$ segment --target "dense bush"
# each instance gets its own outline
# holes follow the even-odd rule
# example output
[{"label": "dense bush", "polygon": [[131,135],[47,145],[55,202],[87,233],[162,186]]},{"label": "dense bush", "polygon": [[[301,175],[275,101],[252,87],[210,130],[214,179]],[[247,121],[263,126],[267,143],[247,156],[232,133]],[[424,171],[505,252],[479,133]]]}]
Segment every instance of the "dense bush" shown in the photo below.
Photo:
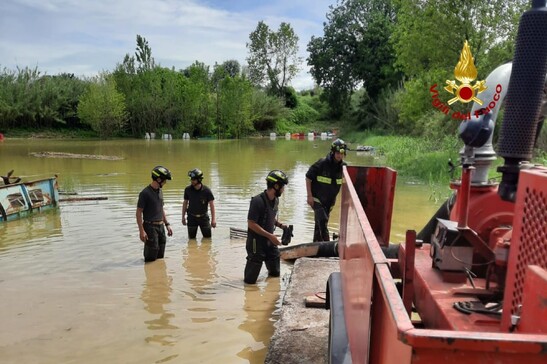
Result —
[{"label": "dense bush", "polygon": [[298,105],[298,98],[295,90],[291,87],[285,87],[284,90],[285,107],[292,109],[296,108]]},{"label": "dense bush", "polygon": [[254,89],[251,96],[251,118],[254,127],[257,131],[270,130],[274,130],[276,127],[276,122],[287,115],[287,109],[285,108],[283,99],[273,96],[271,96],[262,90]]},{"label": "dense bush", "polygon": [[70,74],[62,74],[54,76],[44,75],[36,68],[27,68],[19,68],[15,71],[4,69],[0,74],[0,127],[5,129],[14,127],[25,128],[35,128],[54,127],[58,124],[73,126],[78,126],[77,109],[78,101],[84,90],[87,82],[79,79]]},{"label": "dense bush", "polygon": [[287,118],[292,123],[299,125],[310,123],[318,119],[319,114],[316,110],[309,106],[305,103],[302,103],[294,109],[291,110]]},{"label": "dense bush", "polygon": [[127,119],[124,95],[117,91],[115,82],[113,78],[105,75],[98,77],[97,81],[90,84],[88,89],[81,98],[78,108],[78,114],[83,123],[87,124],[103,138],[107,138],[117,134],[121,131]]}]

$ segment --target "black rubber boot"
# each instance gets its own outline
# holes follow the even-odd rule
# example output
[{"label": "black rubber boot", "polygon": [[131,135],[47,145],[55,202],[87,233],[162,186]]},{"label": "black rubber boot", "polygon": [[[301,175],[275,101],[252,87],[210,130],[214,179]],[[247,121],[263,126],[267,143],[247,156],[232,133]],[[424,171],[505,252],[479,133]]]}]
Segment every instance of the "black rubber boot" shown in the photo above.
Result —
[{"label": "black rubber boot", "polygon": [[201,231],[204,238],[211,238],[212,234],[211,228],[210,226],[208,227],[201,227]]},{"label": "black rubber boot", "polygon": [[315,203],[314,206],[314,216],[315,222],[314,235],[313,242],[322,241],[329,241],[329,237],[328,224],[329,217],[325,209],[321,204]]},{"label": "black rubber boot", "polygon": [[247,261],[244,272],[244,282],[248,284],[255,284],[260,273],[261,267],[262,267],[262,263],[255,262],[250,260],[247,260]]},{"label": "black rubber boot", "polygon": [[197,234],[198,228],[198,226],[188,226],[188,235],[189,239],[195,239]]},{"label": "black rubber boot", "polygon": [[158,256],[158,253],[159,249],[157,248],[151,247],[145,244],[143,253],[145,262],[151,262],[156,260]]},{"label": "black rubber boot", "polygon": [[161,259],[164,258],[164,255],[166,244],[160,244],[159,247],[159,249],[157,253],[157,259]]},{"label": "black rubber boot", "polygon": [[280,275],[280,261],[278,258],[277,260],[271,261],[266,261],[265,264],[268,271],[268,275],[271,277],[279,277]]}]

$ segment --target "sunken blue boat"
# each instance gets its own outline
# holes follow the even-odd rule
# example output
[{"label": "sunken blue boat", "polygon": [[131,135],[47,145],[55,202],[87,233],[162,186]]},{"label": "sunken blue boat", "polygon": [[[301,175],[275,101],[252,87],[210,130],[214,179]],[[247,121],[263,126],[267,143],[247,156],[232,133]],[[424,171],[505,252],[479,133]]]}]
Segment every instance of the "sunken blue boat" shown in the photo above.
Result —
[{"label": "sunken blue boat", "polygon": [[6,221],[15,220],[33,213],[39,212],[57,207],[59,202],[59,195],[57,181],[55,177],[35,181],[15,183],[4,185],[0,185],[0,223]]}]

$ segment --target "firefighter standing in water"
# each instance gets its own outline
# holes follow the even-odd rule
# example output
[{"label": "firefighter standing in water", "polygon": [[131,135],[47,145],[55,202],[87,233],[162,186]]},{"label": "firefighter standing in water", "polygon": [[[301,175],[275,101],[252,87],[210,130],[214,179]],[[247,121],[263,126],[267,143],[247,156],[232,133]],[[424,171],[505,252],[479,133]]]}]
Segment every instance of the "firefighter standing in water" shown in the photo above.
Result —
[{"label": "firefighter standing in water", "polygon": [[173,233],[165,214],[162,188],[166,183],[166,181],[172,179],[170,171],[166,168],[162,166],[156,166],[151,173],[152,182],[140,192],[137,205],[136,218],[139,230],[140,239],[144,244],[144,249],[143,253],[145,262],[149,262],[163,258],[166,244],[165,226],[167,229],[167,235],[171,237]]},{"label": "firefighter standing in water", "polygon": [[[189,239],[195,239],[197,234],[198,226],[204,238],[209,238],[212,236],[211,227],[215,229],[216,225],[214,198],[212,191],[206,186],[202,184],[203,174],[201,170],[196,168],[188,172],[191,182],[191,184],[185,188],[183,205],[182,210],[182,224],[187,225],[188,231]],[[210,207],[211,213],[211,220],[208,214],[208,207]]]},{"label": "firefighter standing in water", "polygon": [[246,246],[247,254],[247,260],[244,272],[244,282],[248,284],[255,284],[264,261],[268,271],[268,275],[274,277],[279,277],[280,273],[280,255],[278,247],[281,243],[276,235],[273,234],[275,227],[279,227],[285,230],[288,226],[278,221],[277,218],[279,199],[288,183],[288,178],[285,173],[279,170],[272,170],[267,176],[266,180],[267,184],[267,189],[261,193],[252,198],[248,214],[248,226]]},{"label": "firefighter standing in water", "polygon": [[329,153],[325,158],[321,158],[310,167],[306,174],[307,204],[314,209],[315,223],[313,241],[330,241],[329,235],[328,224],[331,211],[335,203],[343,181],[343,167],[346,163],[343,160],[346,154],[347,146],[344,141],[340,139],[336,139],[331,145],[331,149]]}]

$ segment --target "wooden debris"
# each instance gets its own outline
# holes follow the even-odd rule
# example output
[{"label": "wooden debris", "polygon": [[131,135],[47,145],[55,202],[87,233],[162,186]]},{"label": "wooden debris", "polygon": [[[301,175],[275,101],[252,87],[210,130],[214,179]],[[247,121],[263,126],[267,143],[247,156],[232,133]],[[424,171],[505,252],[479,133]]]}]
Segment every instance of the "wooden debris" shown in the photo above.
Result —
[{"label": "wooden debris", "polygon": [[305,304],[305,307],[314,308],[325,308],[326,304],[326,293],[324,292],[318,292],[315,294],[306,296],[304,300]]},{"label": "wooden debris", "polygon": [[106,200],[109,198],[107,197],[76,197],[72,198],[62,198],[58,201],[61,202],[72,202],[87,201],[91,201]]},{"label": "wooden debris", "polygon": [[54,158],[61,158],[84,159],[107,160],[123,160],[124,158],[116,156],[101,155],[79,154],[59,152],[34,152],[29,154],[35,157]]}]

